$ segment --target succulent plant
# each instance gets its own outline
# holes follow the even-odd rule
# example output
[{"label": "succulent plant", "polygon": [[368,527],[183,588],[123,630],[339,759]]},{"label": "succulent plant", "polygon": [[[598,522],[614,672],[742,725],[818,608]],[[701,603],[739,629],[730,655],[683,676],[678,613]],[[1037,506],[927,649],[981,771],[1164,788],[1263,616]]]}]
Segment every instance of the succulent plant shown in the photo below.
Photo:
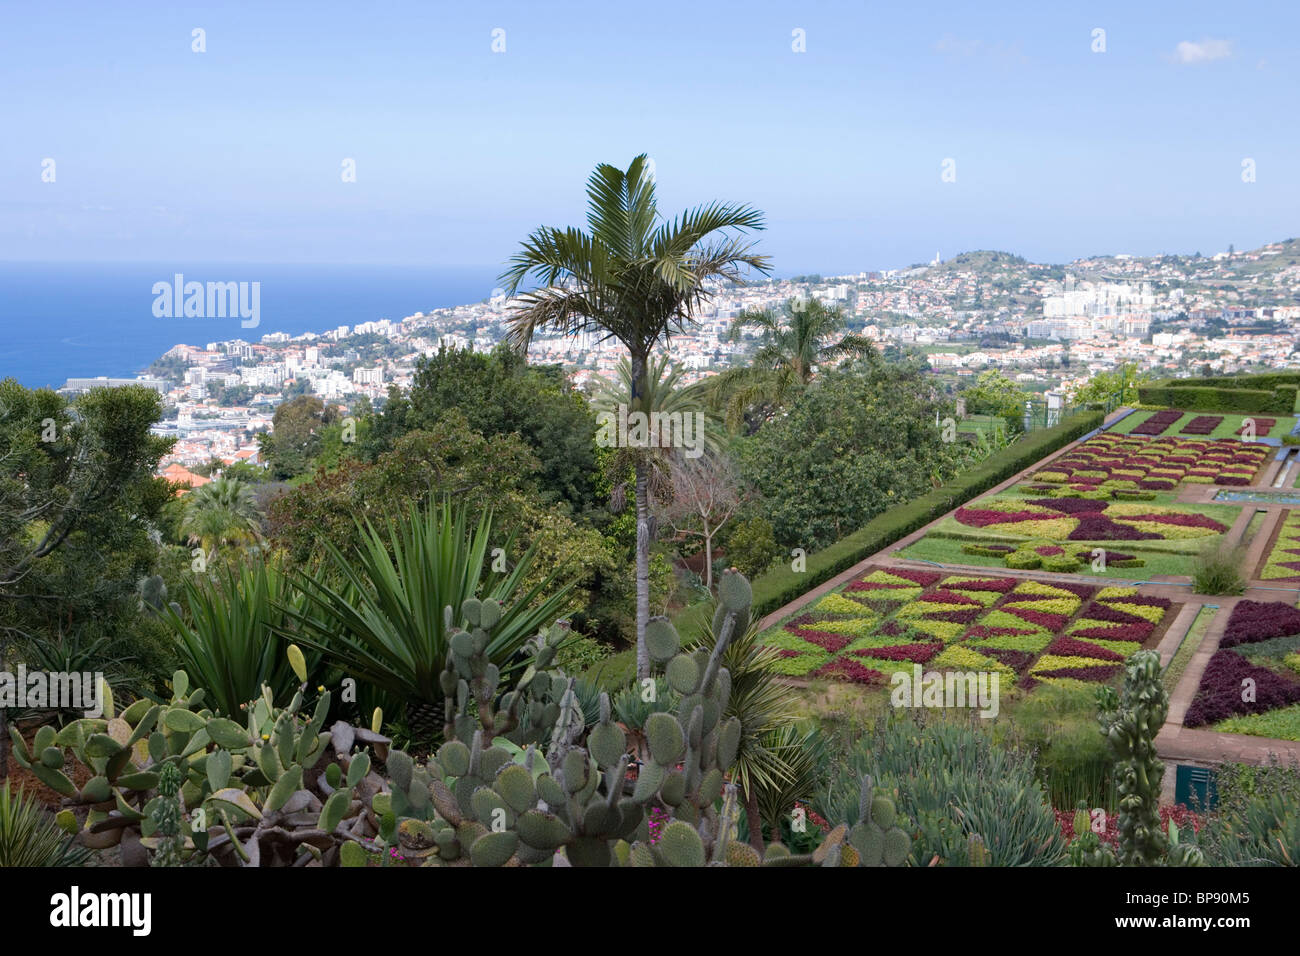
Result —
[{"label": "succulent plant", "polygon": [[[141,698],[119,714],[106,687],[104,718],[76,720],[61,728],[39,727],[30,750],[19,733],[11,730],[16,761],[64,798],[60,822],[91,849],[122,844],[125,865],[146,865],[151,850],[164,866],[201,855],[223,865],[327,865],[335,863],[342,842],[375,840],[381,822],[371,808],[374,795],[388,788],[383,778],[371,769],[369,746],[380,761],[387,755],[388,737],[339,722],[324,730],[331,695],[322,688],[311,716],[301,713],[307,688],[304,682],[287,708],[275,707],[270,690],[245,706],[245,723],[215,715],[204,707],[204,690],[190,687],[184,670],[173,674],[171,701],[160,705]],[[62,770],[69,755],[90,771],[90,777],[79,789]],[[289,652],[290,663],[298,671],[302,656]]]},{"label": "succulent plant", "polygon": [[[764,857],[734,838],[738,813],[735,789],[725,781],[740,742],[740,722],[724,718],[732,681],[721,661],[728,645],[748,624],[753,595],[747,580],[733,569],[720,576],[714,648],[683,653],[679,636],[667,617],[652,618],[645,633],[648,651],[661,676],[644,687],[650,693],[669,687],[676,699],[671,710],[648,708],[635,738],[613,719],[610,697],[600,694],[595,722],[588,725],[572,679],[549,670],[561,632],[554,628],[537,636],[530,661],[514,686],[505,690],[487,654],[501,609],[490,601],[467,601],[460,609],[470,628],[452,634],[447,665],[439,680],[447,699],[446,742],[422,765],[396,750],[387,759],[392,788],[384,831],[406,855],[435,866],[671,866],[858,865],[863,854],[848,841],[847,827],[827,838],[815,853],[797,857],[774,849]],[[878,797],[877,816],[864,823],[888,848],[888,860],[906,859],[910,841],[893,823],[893,804]],[[649,810],[668,815],[652,839]]]}]

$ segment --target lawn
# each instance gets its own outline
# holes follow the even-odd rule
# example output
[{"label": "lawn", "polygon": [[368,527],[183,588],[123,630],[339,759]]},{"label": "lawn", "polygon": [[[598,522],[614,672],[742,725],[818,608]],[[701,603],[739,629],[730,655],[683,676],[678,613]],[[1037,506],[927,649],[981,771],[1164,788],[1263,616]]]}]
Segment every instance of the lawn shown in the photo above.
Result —
[{"label": "lawn", "polygon": [[1218,649],[1209,662],[1184,720],[1185,727],[1300,741],[1300,610],[1284,602],[1257,602],[1243,599],[1233,609]]},{"label": "lawn", "polygon": [[[1256,424],[1256,438],[1277,438],[1290,433],[1298,420],[1292,416],[1224,414],[1205,412],[1183,412],[1159,435],[1185,437],[1183,431],[1194,419],[1206,419],[1205,425],[1209,425],[1211,419],[1220,419],[1207,434],[1196,434],[1196,438],[1236,438],[1245,418],[1253,418]],[[1108,431],[1117,434],[1129,434],[1136,428],[1161,412],[1157,411],[1138,410],[1113,425]],[[1266,427],[1267,421],[1273,421],[1272,427]]]},{"label": "lawn", "polygon": [[763,634],[763,644],[781,651],[777,669],[786,675],[885,686],[896,672],[911,674],[918,663],[927,670],[998,673],[1002,682],[1028,691],[1040,683],[1075,685],[1114,680],[1121,672],[1123,662],[1141,647],[1153,645],[1170,613],[1170,601],[1140,596],[1137,588],[1043,582],[999,576],[956,574],[880,565]]}]

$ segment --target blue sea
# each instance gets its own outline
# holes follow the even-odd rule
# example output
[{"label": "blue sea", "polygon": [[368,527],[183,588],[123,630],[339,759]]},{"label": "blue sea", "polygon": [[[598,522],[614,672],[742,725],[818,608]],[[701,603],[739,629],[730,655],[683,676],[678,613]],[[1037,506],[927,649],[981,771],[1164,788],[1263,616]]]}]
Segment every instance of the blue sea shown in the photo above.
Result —
[{"label": "blue sea", "polygon": [[[432,267],[273,265],[226,263],[26,263],[0,262],[0,378],[13,377],[26,387],[60,387],[69,376],[133,376],[177,343],[202,346],[210,342],[240,338],[256,344],[264,334],[316,332],[387,318],[395,321],[420,311],[484,301],[498,285],[499,266]],[[242,328],[240,318],[155,318],[153,284],[171,283],[178,272],[189,282],[260,282],[260,322],[256,328]]]}]

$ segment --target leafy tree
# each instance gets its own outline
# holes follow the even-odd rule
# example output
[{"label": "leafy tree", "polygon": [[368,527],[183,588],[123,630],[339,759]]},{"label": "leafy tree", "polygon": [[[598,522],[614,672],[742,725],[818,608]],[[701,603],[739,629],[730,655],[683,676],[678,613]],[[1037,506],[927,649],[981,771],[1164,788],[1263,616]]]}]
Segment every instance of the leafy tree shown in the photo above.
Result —
[{"label": "leafy tree", "polygon": [[327,406],[319,397],[312,395],[300,395],[283,402],[273,414],[271,434],[258,435],[263,457],[275,478],[284,480],[309,471],[313,460],[320,450],[322,429],[339,419],[338,409],[332,405]]},{"label": "leafy tree", "polygon": [[771,421],[741,445],[741,471],[765,499],[764,514],[772,523],[777,543],[784,548],[796,546],[811,550],[831,544],[889,507],[929,490],[950,468],[958,452],[944,443],[935,421],[949,410],[932,398],[928,381],[914,366],[858,365],[829,371],[818,377],[784,415]]},{"label": "leafy tree", "polygon": [[359,427],[358,442],[371,458],[391,448],[398,436],[413,430],[428,430],[450,410],[458,412],[475,432],[487,438],[517,434],[537,460],[535,480],[538,497],[549,502],[564,502],[579,516],[597,508],[596,492],[595,419],[582,394],[573,387],[560,366],[530,366],[522,354],[505,346],[487,354],[443,347],[436,355],[421,359],[409,396],[398,396],[373,423],[373,433]]},{"label": "leafy tree", "polygon": [[858,335],[844,335],[846,323],[839,307],[828,307],[818,300],[791,299],[784,302],[780,314],[770,309],[744,312],[734,320],[728,334],[731,341],[739,341],[746,330],[757,330],[760,336],[758,348],[749,365],[728,370],[710,380],[710,393],[716,402],[726,405],[728,423],[735,427],[747,411],[758,405],[765,410],[764,419],[777,408],[784,406],[795,393],[808,385],[819,367],[847,358],[875,358],[879,354],[870,340]]},{"label": "leafy tree", "polygon": [[251,487],[233,478],[221,477],[185,494],[185,511],[180,530],[192,544],[200,545],[208,556],[209,561],[213,560],[221,547],[255,543],[261,538],[261,517]]},{"label": "leafy tree", "polygon": [[1138,369],[1135,363],[1123,363],[1114,372],[1100,372],[1093,374],[1086,384],[1075,392],[1074,399],[1077,404],[1098,403],[1102,404],[1131,405],[1139,401],[1138,386],[1149,378],[1149,373]]},{"label": "leafy tree", "polygon": [[[716,202],[687,211],[674,220],[663,219],[657,209],[655,182],[645,154],[635,157],[626,171],[605,163],[597,167],[588,182],[588,233],[575,228],[541,227],[527,238],[501,278],[512,297],[531,274],[541,287],[524,292],[510,322],[510,342],[525,350],[536,332],[547,330],[568,334],[591,333],[620,341],[629,351],[633,409],[640,409],[650,352],[657,344],[693,323],[698,307],[710,297],[709,281],[716,279],[741,281],[746,267],[767,271],[768,258],[757,255],[735,233],[763,227],[762,215],[751,207]],[[649,616],[650,520],[647,464],[636,464],[637,547],[636,552],[638,677],[649,676],[649,659],[645,645],[645,629]]]},{"label": "leafy tree", "polygon": [[978,375],[975,382],[961,393],[966,402],[967,413],[998,416],[1007,422],[1008,429],[1013,433],[1023,430],[1024,405],[1026,398],[1025,392],[1013,381],[998,370],[987,370]]}]

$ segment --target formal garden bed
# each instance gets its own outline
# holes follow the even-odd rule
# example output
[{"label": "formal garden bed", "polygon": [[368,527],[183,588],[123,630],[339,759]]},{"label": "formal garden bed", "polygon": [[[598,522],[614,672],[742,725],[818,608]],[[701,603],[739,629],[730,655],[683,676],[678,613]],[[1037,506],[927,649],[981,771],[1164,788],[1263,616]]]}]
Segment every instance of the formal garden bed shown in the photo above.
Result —
[{"label": "formal garden bed", "polygon": [[1284,602],[1260,602],[1243,599],[1232,609],[1217,651],[1211,656],[1183,721],[1183,727],[1300,741],[1300,609]]},{"label": "formal garden bed", "polygon": [[1289,510],[1284,512],[1273,533],[1256,574],[1259,580],[1280,583],[1300,583],[1300,510]]},{"label": "formal garden bed", "polygon": [[1170,491],[1183,484],[1251,485],[1272,452],[1270,446],[1228,438],[1211,440],[1171,437],[1145,438],[1104,431],[1050,462],[1031,476],[1033,481],[1048,485],[1066,486],[1081,492],[1115,489]]},{"label": "formal garden bed", "polygon": [[1161,409],[1154,411],[1139,410],[1113,425],[1108,432],[1135,436],[1194,437],[1211,439],[1240,438],[1247,421],[1253,422],[1255,437],[1261,439],[1279,439],[1290,432],[1298,420],[1294,417],[1274,414],[1247,415],[1241,414]]},{"label": "formal garden bed", "polygon": [[870,567],[866,573],[765,633],[762,641],[782,654],[777,667],[785,675],[885,685],[896,671],[912,672],[915,663],[928,670],[994,671],[1026,691],[1041,683],[1107,682],[1119,675],[1123,662],[1137,650],[1156,645],[1176,612],[1168,600],[1143,596],[1137,588],[1044,581],[1012,577],[945,573],[884,564]]}]

